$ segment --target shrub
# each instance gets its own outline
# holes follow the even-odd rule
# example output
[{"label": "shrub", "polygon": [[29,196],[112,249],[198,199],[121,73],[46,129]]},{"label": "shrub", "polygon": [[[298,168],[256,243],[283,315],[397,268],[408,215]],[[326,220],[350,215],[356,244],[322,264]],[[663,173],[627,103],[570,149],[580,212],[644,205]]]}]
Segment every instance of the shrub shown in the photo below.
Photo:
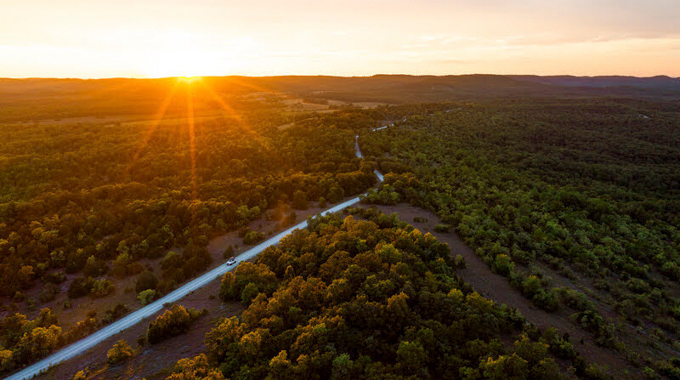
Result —
[{"label": "shrub", "polygon": [[595,310],[594,304],[587,299],[586,295],[579,291],[562,287],[558,288],[555,288],[560,297],[560,300],[567,306],[573,309],[578,311],[591,310]]},{"label": "shrub", "polygon": [[188,310],[183,306],[174,304],[170,310],[167,310],[149,325],[147,332],[147,338],[148,342],[153,344],[158,343],[165,339],[179,335],[187,332],[194,320],[204,314],[193,309]]},{"label": "shrub", "polygon": [[601,380],[608,380],[612,378],[608,373],[609,372],[606,368],[594,363],[590,365],[585,369],[585,374],[588,379]]},{"label": "shrub", "polygon": [[436,226],[435,224],[434,231],[437,232],[443,233],[447,233],[450,231],[451,227],[450,225],[446,224],[437,224]]},{"label": "shrub", "polygon": [[62,272],[61,271],[57,271],[57,272],[50,273],[46,273],[43,277],[43,281],[55,284],[60,284],[66,281],[67,279],[66,275]]},{"label": "shrub", "polygon": [[454,257],[454,264],[455,268],[460,269],[465,269],[466,267],[466,263],[465,259],[462,255],[458,254]]},{"label": "shrub", "polygon": [[127,306],[121,303],[117,303],[114,307],[109,309],[105,311],[101,321],[103,325],[109,324],[120,318],[129,312],[131,310]]},{"label": "shrub", "polygon": [[244,235],[243,239],[243,243],[247,245],[252,245],[260,242],[264,240],[265,238],[265,234],[261,232],[253,231],[249,231]]},{"label": "shrub", "polygon": [[115,291],[115,287],[112,282],[106,279],[102,279],[94,282],[94,283],[91,289],[91,296],[95,298],[101,298],[107,296]]},{"label": "shrub", "polygon": [[494,272],[500,275],[507,277],[514,269],[514,265],[511,260],[507,255],[503,254],[498,254],[494,260],[491,268]]},{"label": "shrub", "polygon": [[45,303],[51,301],[55,299],[60,289],[58,286],[53,283],[47,283],[42,288],[38,297],[41,303]]},{"label": "shrub", "polygon": [[143,291],[138,294],[137,298],[140,302],[144,306],[154,301],[156,297],[156,290],[152,289],[148,289]]},{"label": "shrub", "polygon": [[107,353],[107,363],[111,364],[113,365],[125,360],[134,355],[134,352],[131,346],[124,340],[119,340]]},{"label": "shrub", "polygon": [[67,292],[68,297],[73,299],[82,297],[90,294],[95,281],[90,277],[78,277],[72,281]]},{"label": "shrub", "polygon": [[222,255],[224,259],[227,259],[233,256],[234,256],[235,251],[233,246],[231,245],[229,245],[225,250]]},{"label": "shrub", "polygon": [[12,355],[12,351],[8,350],[0,349],[0,372],[8,371],[12,369],[13,367],[12,361],[11,359]]},{"label": "shrub", "polygon": [[83,273],[88,276],[92,276],[92,277],[104,275],[108,271],[108,267],[104,261],[96,259],[94,256],[90,256],[87,260],[84,268],[83,269]]},{"label": "shrub", "polygon": [[150,271],[148,270],[143,272],[139,275],[137,279],[135,288],[137,293],[141,292],[148,289],[156,289],[158,284],[158,278]]},{"label": "shrub", "polygon": [[294,209],[302,210],[306,210],[308,207],[307,193],[301,190],[298,190],[294,192],[292,205]]}]

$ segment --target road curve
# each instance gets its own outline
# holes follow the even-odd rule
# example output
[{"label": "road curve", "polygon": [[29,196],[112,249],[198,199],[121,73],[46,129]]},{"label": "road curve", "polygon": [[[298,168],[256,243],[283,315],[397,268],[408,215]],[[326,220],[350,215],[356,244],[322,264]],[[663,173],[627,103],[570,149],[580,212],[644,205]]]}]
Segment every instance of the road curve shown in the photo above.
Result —
[{"label": "road curve", "polygon": [[[20,380],[29,379],[37,375],[55,365],[77,356],[108,338],[132,326],[162,310],[165,304],[175,302],[186,296],[190,293],[208,284],[236,267],[236,265],[229,266],[225,263],[205,273],[152,303],[136,311],[84,338],[60,350],[46,358],[23,369],[6,378],[6,380]],[[235,257],[238,262],[251,259],[269,247],[277,244],[285,237],[297,229],[307,228],[307,221],[305,220],[246,251]],[[322,216],[340,211],[359,202],[361,197],[356,197],[320,212]],[[359,148],[357,135],[355,139],[356,156],[363,159]],[[384,181],[383,176],[378,170],[374,171],[380,182]]]}]

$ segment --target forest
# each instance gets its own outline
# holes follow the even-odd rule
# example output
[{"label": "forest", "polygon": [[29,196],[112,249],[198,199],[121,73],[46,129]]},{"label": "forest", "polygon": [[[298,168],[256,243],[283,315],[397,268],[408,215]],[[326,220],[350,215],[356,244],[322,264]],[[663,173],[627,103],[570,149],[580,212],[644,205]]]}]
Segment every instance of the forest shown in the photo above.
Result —
[{"label": "forest", "polygon": [[679,270],[680,218],[680,109],[676,103],[624,99],[548,100],[531,99],[463,105],[449,112],[422,113],[380,133],[364,134],[359,138],[364,154],[388,174],[378,190],[369,192],[366,203],[393,204],[404,201],[433,210],[467,242],[493,271],[504,276],[534,304],[547,311],[570,310],[572,322],[593,333],[600,345],[619,351],[632,365],[672,378],[680,378],[678,357],[680,328]]},{"label": "forest", "polygon": [[[566,315],[570,323],[591,335],[598,346],[618,354],[633,369],[629,377],[680,379],[680,254],[680,108],[671,93],[655,98],[583,97],[594,93],[579,87],[540,95],[570,78],[496,77],[378,77],[342,81],[338,78],[211,78],[198,87],[179,81],[54,81],[0,82],[0,138],[0,374],[5,374],[38,360],[149,303],[217,264],[208,250],[209,241],[233,232],[246,247],[267,238],[252,222],[275,221],[277,231],[296,223],[300,210],[326,206],[361,194],[364,205],[411,205],[433,211],[439,217],[435,231],[457,233],[486,265],[545,313]],[[205,338],[206,353],[179,361],[168,378],[518,378],[610,378],[608,369],[581,356],[578,345],[557,328],[538,328],[515,309],[479,294],[456,273],[465,265],[449,247],[394,216],[358,207],[350,215],[308,219],[309,226],[225,275],[215,298],[247,307],[241,315],[219,320]],[[204,313],[169,304],[167,311],[150,324],[142,340],[153,345],[187,332]],[[104,304],[105,310],[83,312],[76,321],[61,314],[88,301]],[[135,354],[123,340],[111,348],[111,366]],[[317,113],[288,105],[295,95],[327,107]],[[339,98],[346,102],[379,100],[392,102],[367,109],[349,104],[328,106]],[[134,303],[120,303],[115,296],[131,292]],[[31,96],[21,88],[29,84],[42,90]],[[378,185],[373,170],[385,172],[385,181]],[[355,134],[365,158],[355,157]],[[236,255],[231,245],[220,256]],[[290,92],[269,95],[271,88]]]},{"label": "forest", "polygon": [[[114,305],[104,316],[89,315],[63,331],[54,318],[50,323],[30,319],[43,307],[58,315],[61,308],[71,308],[71,301],[85,297],[102,298],[128,290],[115,288],[122,278],[136,277],[135,289],[142,306],[201,273],[213,263],[206,247],[210,239],[236,229],[248,245],[263,239],[265,234],[245,228],[249,222],[261,218],[278,221],[281,229],[295,221],[295,209],[306,209],[309,202],[334,203],[367,190],[376,181],[371,167],[354,157],[354,133],[347,128],[355,121],[367,123],[366,116],[342,110],[329,117],[316,118],[314,123],[280,131],[275,127],[296,119],[263,105],[259,110],[242,109],[238,114],[209,120],[151,121],[143,123],[81,124],[52,124],[0,125],[0,324],[8,334],[48,334],[50,343],[31,355],[22,354],[20,337],[1,338],[2,370],[12,369],[44,356],[51,350],[89,333],[127,313],[131,305]],[[189,96],[189,88],[179,89],[175,106],[179,107]],[[52,302],[64,290],[68,298],[63,305]],[[154,273],[149,270],[150,262],[159,262],[161,270]],[[13,325],[21,326],[19,330],[7,331]]]},{"label": "forest", "polygon": [[356,215],[317,217],[310,219],[308,229],[295,231],[277,246],[268,248],[254,263],[244,262],[222,279],[219,295],[224,302],[242,301],[247,307],[240,317],[225,318],[205,336],[206,353],[178,362],[170,379],[214,378],[260,379],[264,378],[291,379],[295,378],[324,379],[379,378],[556,379],[568,376],[556,362],[556,357],[571,364],[569,370],[578,375],[598,377],[599,367],[586,365],[585,360],[576,354],[570,342],[552,329],[540,331],[532,327],[512,307],[500,306],[476,293],[456,275],[455,264],[448,246],[400,221],[396,215],[385,215],[376,210],[356,209]]}]

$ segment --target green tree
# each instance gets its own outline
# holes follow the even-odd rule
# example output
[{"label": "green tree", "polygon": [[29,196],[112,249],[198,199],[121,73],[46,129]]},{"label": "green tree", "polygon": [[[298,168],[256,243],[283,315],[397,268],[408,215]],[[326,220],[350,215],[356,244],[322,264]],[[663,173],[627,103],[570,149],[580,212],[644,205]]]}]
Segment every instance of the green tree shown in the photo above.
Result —
[{"label": "green tree", "polygon": [[114,365],[126,360],[134,355],[134,351],[130,345],[126,341],[121,339],[115,343],[113,347],[107,353],[107,363]]}]

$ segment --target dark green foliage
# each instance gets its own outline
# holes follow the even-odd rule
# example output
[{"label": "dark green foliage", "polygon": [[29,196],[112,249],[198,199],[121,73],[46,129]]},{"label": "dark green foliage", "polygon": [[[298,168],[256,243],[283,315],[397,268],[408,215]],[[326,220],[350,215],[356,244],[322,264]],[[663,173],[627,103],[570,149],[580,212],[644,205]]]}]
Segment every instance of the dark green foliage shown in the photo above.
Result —
[{"label": "dark green foliage", "polygon": [[294,193],[293,197],[293,201],[292,204],[293,208],[297,209],[298,210],[305,210],[308,208],[308,204],[307,195],[304,191],[300,190],[298,190]]},{"label": "dark green foliage", "polygon": [[204,314],[194,309],[188,310],[182,306],[176,304],[169,310],[167,310],[149,325],[146,337],[149,343],[155,344],[167,339],[187,332],[194,321]]},{"label": "dark green foliage", "polygon": [[89,295],[95,282],[95,280],[90,277],[78,277],[73,280],[70,285],[67,294],[69,298],[79,298],[84,296]]},{"label": "dark green foliage", "polygon": [[[676,339],[680,330],[680,321],[668,319],[680,301],[673,295],[671,282],[680,277],[679,229],[680,218],[680,109],[671,102],[600,99],[574,100],[556,99],[516,100],[459,106],[449,112],[417,115],[388,131],[360,135],[360,144],[367,159],[373,159],[386,174],[384,183],[365,198],[367,202],[388,203],[401,200],[431,209],[456,231],[495,272],[508,277],[515,286],[538,306],[546,310],[556,310],[560,304],[580,312],[582,326],[595,334],[600,345],[619,346],[608,322],[597,317],[601,313],[581,291],[556,288],[552,280],[533,271],[535,267],[548,266],[568,280],[592,285],[595,289],[609,293],[612,305],[620,315],[637,324],[659,325]],[[640,117],[641,113],[652,116],[648,119]]]},{"label": "dark green foliage", "polygon": [[106,279],[101,279],[99,280],[95,280],[92,286],[91,293],[92,298],[99,298],[107,296],[115,291],[115,287],[112,282]]},{"label": "dark green foliage", "polygon": [[233,246],[231,245],[229,245],[225,250],[222,255],[224,259],[228,259],[234,256],[235,251]]},{"label": "dark green foliage", "polygon": [[278,281],[275,274],[263,264],[253,264],[249,262],[241,262],[235,270],[226,273],[223,278],[219,292],[220,299],[226,302],[231,301],[242,300],[244,290],[250,285],[250,289],[247,293],[251,294],[255,290],[271,295],[278,285]]},{"label": "dark green foliage", "polygon": [[129,313],[130,309],[126,305],[118,302],[115,306],[105,311],[103,318],[102,316],[101,324],[105,325],[109,324],[119,319],[125,315]]},{"label": "dark green foliage", "polygon": [[54,272],[46,273],[43,277],[43,281],[55,284],[60,284],[66,281],[67,280],[66,276],[63,272],[59,271]]},{"label": "dark green foliage", "polygon": [[[255,264],[246,261],[224,276],[220,289],[220,297],[225,301],[243,301],[248,307],[241,316],[224,319],[206,337],[208,359],[212,366],[221,370],[227,378],[254,377],[332,379],[367,378],[457,378],[462,373],[502,373],[522,369],[527,379],[560,378],[559,369],[548,353],[548,345],[517,335],[525,321],[514,310],[498,306],[469,289],[454,273],[454,261],[447,246],[439,242],[431,235],[421,233],[392,216],[383,215],[375,210],[365,210],[361,213],[372,221],[359,221],[350,216],[343,220],[336,216],[310,219],[308,229],[295,232],[261,254]],[[503,336],[519,338],[515,346],[507,346],[499,339]]]},{"label": "dark green foliage", "polygon": [[48,283],[43,286],[38,297],[38,298],[41,303],[45,303],[54,300],[60,289],[60,287],[52,283]]},{"label": "dark green foliage", "polygon": [[135,289],[136,293],[139,293],[145,290],[149,289],[156,290],[158,283],[158,279],[153,272],[147,270],[141,273],[140,273],[138,277],[136,282]]},{"label": "dark green foliage", "polygon": [[265,234],[261,232],[250,230],[243,236],[243,244],[248,245],[253,245],[262,241],[265,239]]},{"label": "dark green foliage", "polygon": [[450,231],[451,227],[450,225],[444,224],[437,224],[436,226],[435,224],[434,231],[436,232],[447,233]]}]

